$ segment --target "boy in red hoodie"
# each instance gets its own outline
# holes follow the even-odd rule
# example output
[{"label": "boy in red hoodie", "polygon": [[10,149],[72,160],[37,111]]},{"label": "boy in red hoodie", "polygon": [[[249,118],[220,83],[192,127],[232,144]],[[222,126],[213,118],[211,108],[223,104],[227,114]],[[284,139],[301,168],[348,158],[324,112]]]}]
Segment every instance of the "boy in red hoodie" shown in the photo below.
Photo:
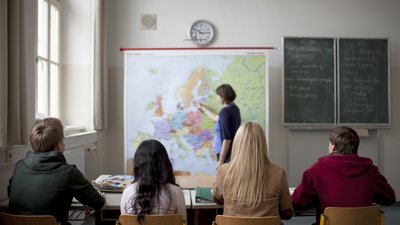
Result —
[{"label": "boy in red hoodie", "polygon": [[394,191],[387,181],[384,176],[380,174],[377,167],[373,165],[372,159],[358,156],[359,137],[355,130],[349,127],[343,126],[334,128],[330,131],[329,142],[329,155],[322,157],[308,169],[304,172],[301,182],[296,188],[292,196],[292,204],[295,209],[303,209],[312,206],[316,206],[316,221],[319,225],[320,214],[324,211],[326,207],[357,207],[368,206],[374,203],[385,205],[392,205],[396,200]]}]

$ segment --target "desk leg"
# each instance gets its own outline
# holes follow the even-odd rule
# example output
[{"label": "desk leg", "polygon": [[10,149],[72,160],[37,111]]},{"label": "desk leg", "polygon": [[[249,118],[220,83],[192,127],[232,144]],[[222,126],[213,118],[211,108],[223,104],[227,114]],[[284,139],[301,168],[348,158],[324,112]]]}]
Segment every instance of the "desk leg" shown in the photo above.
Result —
[{"label": "desk leg", "polygon": [[188,225],[200,225],[198,224],[205,225],[211,225],[214,220],[215,222],[216,213],[217,211],[213,208],[201,208],[199,209],[193,209],[193,223]]},{"label": "desk leg", "polygon": [[101,214],[100,210],[96,210],[95,213],[95,225],[101,225],[102,223],[101,218]]},{"label": "desk leg", "polygon": [[199,209],[194,209],[194,225],[198,225],[199,215]]},{"label": "desk leg", "polygon": [[115,225],[117,220],[120,214],[120,211],[118,210],[96,210],[95,213],[95,225]]}]

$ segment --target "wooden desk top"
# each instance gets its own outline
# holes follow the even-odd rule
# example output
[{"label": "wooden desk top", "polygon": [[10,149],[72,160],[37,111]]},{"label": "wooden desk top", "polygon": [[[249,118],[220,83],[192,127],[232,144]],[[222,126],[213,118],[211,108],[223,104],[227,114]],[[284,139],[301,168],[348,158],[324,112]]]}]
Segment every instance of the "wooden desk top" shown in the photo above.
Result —
[{"label": "wooden desk top", "polygon": [[[192,201],[191,194],[189,190],[193,190],[197,187],[212,187],[216,176],[204,175],[194,175],[192,176],[175,176],[176,182],[183,190],[185,201],[186,208],[192,208],[192,203],[195,201]],[[111,192],[104,192],[107,204],[106,209],[114,210],[115,209],[119,209],[123,190]],[[100,175],[96,180],[96,182],[100,182],[111,175]],[[77,203],[76,206],[80,206],[80,203]]]},{"label": "wooden desk top", "polygon": [[[175,176],[176,182],[182,189],[195,189],[195,187],[213,187],[214,179],[215,181],[215,176],[207,175],[192,175],[188,176],[182,175],[183,176],[177,175],[179,176]],[[95,182],[100,184],[102,181],[109,177],[111,177],[111,175],[100,175],[96,180]],[[109,190],[105,189],[100,191],[105,192],[122,192],[123,190],[124,189],[116,190]],[[115,175],[118,176],[123,176],[121,175]]]},{"label": "wooden desk top", "polygon": [[[104,194],[106,201],[106,210],[113,210],[120,209],[120,205],[122,196],[122,193],[104,193]],[[189,209],[192,207],[192,203],[191,199],[190,192],[189,190],[182,190],[183,194],[184,194],[185,204],[186,208],[190,208]]]},{"label": "wooden desk top", "polygon": [[205,175],[192,175],[190,176],[175,176],[176,182],[182,189],[195,189],[195,187],[213,187],[214,179],[215,181],[215,176]]}]

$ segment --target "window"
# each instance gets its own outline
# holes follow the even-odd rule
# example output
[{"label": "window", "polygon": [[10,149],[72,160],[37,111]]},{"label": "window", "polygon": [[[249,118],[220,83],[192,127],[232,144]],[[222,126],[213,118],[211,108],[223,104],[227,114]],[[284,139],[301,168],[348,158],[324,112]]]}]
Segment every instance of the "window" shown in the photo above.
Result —
[{"label": "window", "polygon": [[91,7],[95,1],[67,0],[69,1],[53,0],[37,0],[38,4],[38,21],[37,64],[35,112],[38,118],[49,116],[60,118],[66,126],[66,135],[73,133],[82,133],[93,130],[93,94],[92,55],[92,38],[93,26],[91,18]]},{"label": "window", "polygon": [[59,1],[55,0],[38,0],[38,46],[36,88],[36,114],[43,114],[56,117],[59,117],[59,94],[60,90],[59,86],[60,76],[60,10],[61,9]]}]

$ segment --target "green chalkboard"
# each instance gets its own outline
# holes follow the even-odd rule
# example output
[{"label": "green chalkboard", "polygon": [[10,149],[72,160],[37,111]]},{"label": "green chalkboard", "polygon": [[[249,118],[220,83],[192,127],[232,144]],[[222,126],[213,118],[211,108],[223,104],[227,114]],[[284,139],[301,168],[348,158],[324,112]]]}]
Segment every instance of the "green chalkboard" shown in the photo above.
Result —
[{"label": "green chalkboard", "polygon": [[309,124],[336,124],[335,69],[335,38],[313,38],[283,37],[284,64],[283,68],[284,72],[283,90],[284,94],[284,125]]},{"label": "green chalkboard", "polygon": [[352,39],[338,38],[338,100],[339,104],[338,109],[338,123],[363,124],[389,124],[389,96],[388,55],[388,39]]}]

